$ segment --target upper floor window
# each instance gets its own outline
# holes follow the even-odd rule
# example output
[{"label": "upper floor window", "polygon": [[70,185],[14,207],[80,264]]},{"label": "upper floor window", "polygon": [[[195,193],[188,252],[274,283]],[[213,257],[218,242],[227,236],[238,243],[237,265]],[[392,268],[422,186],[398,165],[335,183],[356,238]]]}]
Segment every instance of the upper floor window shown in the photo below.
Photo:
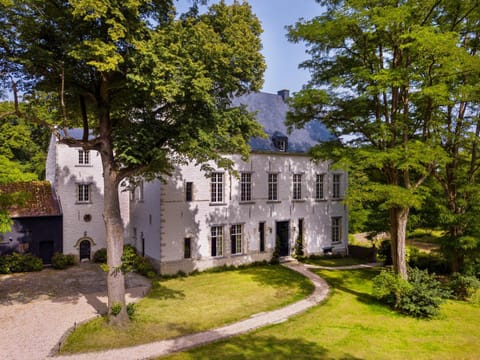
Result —
[{"label": "upper floor window", "polygon": [[241,173],[240,185],[241,201],[251,201],[252,197],[251,196],[252,185],[251,181],[252,175],[251,173]]},{"label": "upper floor window", "polygon": [[221,226],[212,226],[211,229],[211,256],[213,257],[222,256],[223,254],[223,227]]},{"label": "upper floor window", "polygon": [[302,175],[300,174],[294,174],[293,177],[293,200],[298,200],[302,199],[302,185],[301,187]]},{"label": "upper floor window", "polygon": [[223,186],[223,178],[224,174],[220,172],[215,172],[217,173],[212,173],[211,178],[211,202],[214,203],[221,203],[224,201]]},{"label": "upper floor window", "polygon": [[238,254],[242,253],[242,225],[240,224],[234,224],[236,225],[231,225],[230,231],[231,245],[231,254]]},{"label": "upper floor window", "polygon": [[190,202],[193,201],[193,182],[186,182],[185,185],[185,200],[186,202]]},{"label": "upper floor window", "polygon": [[333,198],[340,198],[341,196],[341,175],[339,174],[335,174],[333,175],[332,190],[332,194]]},{"label": "upper floor window", "polygon": [[342,226],[341,221],[342,223],[342,218],[340,217],[332,217],[331,228],[331,237],[332,243],[337,243],[341,242],[342,238]]},{"label": "upper floor window", "polygon": [[82,203],[86,203],[90,202],[90,184],[78,184],[77,191],[77,202]]},{"label": "upper floor window", "polygon": [[318,199],[323,199],[324,197],[324,174],[317,174],[316,177],[315,198]]},{"label": "upper floor window", "polygon": [[78,153],[78,164],[82,165],[86,165],[90,164],[90,160],[89,151],[87,150],[79,150]]},{"label": "upper floor window", "polygon": [[268,175],[268,200],[273,201],[279,200],[278,199],[278,174],[270,173]]}]

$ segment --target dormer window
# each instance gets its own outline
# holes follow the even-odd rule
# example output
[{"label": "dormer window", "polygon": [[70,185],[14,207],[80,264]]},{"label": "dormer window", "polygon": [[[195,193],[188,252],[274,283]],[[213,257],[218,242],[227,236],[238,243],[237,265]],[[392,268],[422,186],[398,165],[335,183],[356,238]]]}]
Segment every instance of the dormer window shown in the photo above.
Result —
[{"label": "dormer window", "polygon": [[286,152],[288,148],[288,137],[282,133],[277,131],[273,134],[272,138],[272,142],[274,147],[279,151]]}]

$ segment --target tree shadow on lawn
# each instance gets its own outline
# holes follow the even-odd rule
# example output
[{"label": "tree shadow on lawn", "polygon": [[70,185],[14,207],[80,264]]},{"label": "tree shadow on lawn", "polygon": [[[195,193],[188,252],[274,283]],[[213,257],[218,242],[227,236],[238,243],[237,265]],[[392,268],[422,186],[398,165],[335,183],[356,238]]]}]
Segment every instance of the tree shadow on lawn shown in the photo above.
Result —
[{"label": "tree shadow on lawn", "polygon": [[331,286],[336,289],[340,290],[353,295],[361,302],[367,304],[371,304],[378,303],[378,300],[368,292],[369,290],[364,291],[353,288],[352,283],[364,284],[365,282],[370,283],[375,276],[379,274],[379,269],[357,269],[355,270],[321,270],[314,271]]},{"label": "tree shadow on lawn", "polygon": [[277,288],[288,288],[292,286],[292,284],[298,285],[302,293],[309,294],[314,291],[314,286],[309,279],[306,278],[302,275],[292,270],[279,265],[266,265],[264,266],[252,267],[242,270],[242,273],[251,275],[253,280],[260,283],[260,284]]},{"label": "tree shadow on lawn", "polygon": [[177,290],[169,288],[163,285],[160,282],[156,281],[158,282],[154,282],[150,291],[147,296],[149,298],[158,300],[177,299],[184,299],[185,297],[185,293],[181,290]]},{"label": "tree shadow on lawn", "polygon": [[[270,336],[262,336],[254,334],[232,338],[188,351],[190,359],[205,360],[227,359],[232,360],[248,359],[283,360],[315,360],[332,359],[328,349],[313,342],[298,338],[289,339]],[[339,359],[352,360],[361,360],[349,354],[343,354]]]}]

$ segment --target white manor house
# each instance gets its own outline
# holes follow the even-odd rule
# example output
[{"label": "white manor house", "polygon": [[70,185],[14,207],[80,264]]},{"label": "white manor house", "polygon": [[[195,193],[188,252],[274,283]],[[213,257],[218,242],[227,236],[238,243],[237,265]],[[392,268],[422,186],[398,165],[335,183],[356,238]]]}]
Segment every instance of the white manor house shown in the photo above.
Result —
[{"label": "white manor house", "polygon": [[[244,104],[253,112],[269,137],[250,139],[251,153],[248,161],[242,161],[239,155],[231,154],[238,176],[220,168],[208,176],[195,165],[179,166],[165,184],[159,181],[141,182],[134,191],[120,191],[121,212],[125,227],[125,240],[136,247],[139,253],[149,258],[159,272],[170,275],[179,271],[188,272],[224,265],[236,265],[271,259],[277,241],[280,246],[280,256],[292,255],[297,238],[302,240],[305,255],[322,254],[326,252],[347,253],[348,216],[343,197],[346,192],[347,173],[330,169],[330,162],[313,162],[307,153],[311,146],[333,138],[321,123],[314,121],[307,124],[304,129],[297,129],[288,134],[284,123],[288,107],[285,102],[289,91],[283,90],[277,94],[253,93],[235,99],[236,104]],[[103,217],[103,182],[100,155],[94,151],[86,151],[61,144],[52,136],[47,159],[47,177],[60,199],[63,215],[63,253],[79,255],[80,260],[91,258],[96,250],[106,247]]]}]

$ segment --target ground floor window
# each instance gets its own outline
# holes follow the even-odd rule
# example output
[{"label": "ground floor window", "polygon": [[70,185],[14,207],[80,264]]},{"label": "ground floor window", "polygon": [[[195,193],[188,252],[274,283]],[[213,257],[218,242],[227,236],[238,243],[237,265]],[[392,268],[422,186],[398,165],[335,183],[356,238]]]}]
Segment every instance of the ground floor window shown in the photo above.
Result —
[{"label": "ground floor window", "polygon": [[332,224],[331,233],[332,243],[337,243],[341,242],[342,236],[342,227],[341,222],[342,218],[340,217],[332,217]]},{"label": "ground floor window", "polygon": [[242,225],[238,224],[234,224],[236,225],[231,225],[230,231],[231,245],[231,253],[234,254],[238,254],[242,253]]},{"label": "ground floor window", "polygon": [[211,229],[211,256],[214,257],[222,256],[223,254],[223,227],[221,226],[212,226]]},{"label": "ground floor window", "polygon": [[187,237],[188,238],[184,238],[184,258],[186,259],[191,258],[191,238]]},{"label": "ground floor window", "polygon": [[265,250],[265,222],[260,222],[259,225],[259,235],[260,245],[259,243],[260,252],[264,252]]}]

